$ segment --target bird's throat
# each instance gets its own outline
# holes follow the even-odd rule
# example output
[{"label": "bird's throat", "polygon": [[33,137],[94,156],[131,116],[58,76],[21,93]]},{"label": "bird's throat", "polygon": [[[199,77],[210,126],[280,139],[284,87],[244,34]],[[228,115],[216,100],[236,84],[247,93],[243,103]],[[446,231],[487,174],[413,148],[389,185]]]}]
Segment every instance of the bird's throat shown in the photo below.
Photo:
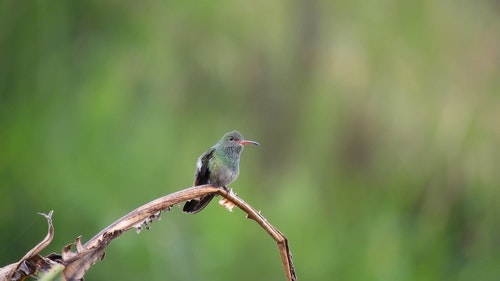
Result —
[{"label": "bird's throat", "polygon": [[217,150],[215,152],[217,157],[221,165],[226,167],[223,167],[232,170],[230,171],[237,172],[239,169],[239,163],[240,159],[241,149],[237,150],[236,149],[226,148],[227,149],[223,149]]}]

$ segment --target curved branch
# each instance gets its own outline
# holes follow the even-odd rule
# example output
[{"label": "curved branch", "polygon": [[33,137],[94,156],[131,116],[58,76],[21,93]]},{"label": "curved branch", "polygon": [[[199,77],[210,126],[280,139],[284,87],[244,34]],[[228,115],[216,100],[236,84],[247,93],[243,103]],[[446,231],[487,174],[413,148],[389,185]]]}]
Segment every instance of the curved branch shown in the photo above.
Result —
[{"label": "curved branch", "polygon": [[[287,239],[279,230],[272,225],[257,211],[230,190],[211,185],[202,185],[185,189],[162,197],[145,204],[130,212],[101,231],[83,245],[79,236],[74,242],[64,247],[61,254],[51,254],[43,258],[37,254],[51,242],[54,232],[52,222],[52,210],[46,217],[49,223],[49,229],[47,237],[21,260],[37,258],[37,262],[32,262],[36,269],[20,272],[20,276],[36,276],[37,272],[49,272],[67,280],[82,280],[87,270],[94,264],[104,257],[105,249],[111,241],[119,236],[124,232],[134,228],[138,232],[144,228],[148,229],[153,220],[160,218],[161,211],[168,210],[173,206],[182,202],[211,194],[218,194],[222,196],[223,205],[230,210],[235,205],[244,211],[250,219],[255,221],[277,242],[286,276],[288,281],[293,281],[297,280]],[[0,268],[0,280],[17,272],[18,263]],[[71,251],[72,246],[77,251]],[[61,267],[64,267],[61,277]],[[59,270],[53,270],[56,266]]]},{"label": "curved branch", "polygon": [[[292,256],[288,245],[288,241],[285,235],[284,235],[275,227],[271,224],[261,215],[260,211],[255,210],[255,209],[243,200],[236,195],[230,188],[229,190],[223,189],[219,189],[218,192],[221,195],[227,200],[231,202],[242,210],[247,214],[247,218],[251,219],[255,221],[277,242],[281,257],[284,270],[288,281],[296,281],[297,279],[294,266],[292,260]],[[227,206],[228,204],[223,199],[219,203],[224,206],[231,211],[232,206]]]},{"label": "curved branch", "polygon": [[[62,260],[66,267],[64,270],[64,275],[67,280],[82,280],[86,272],[91,266],[104,257],[104,250],[111,241],[119,236],[124,232],[133,228],[139,232],[143,227],[148,229],[151,222],[155,219],[159,219],[162,210],[168,210],[173,206],[179,203],[209,194],[216,193],[220,188],[210,185],[202,185],[189,188],[176,192],[167,195],[152,201],[130,212],[101,231],[82,246],[80,237],[77,238],[74,243],[69,244],[63,248],[62,256]],[[76,253],[70,250],[73,245],[76,249]]]}]

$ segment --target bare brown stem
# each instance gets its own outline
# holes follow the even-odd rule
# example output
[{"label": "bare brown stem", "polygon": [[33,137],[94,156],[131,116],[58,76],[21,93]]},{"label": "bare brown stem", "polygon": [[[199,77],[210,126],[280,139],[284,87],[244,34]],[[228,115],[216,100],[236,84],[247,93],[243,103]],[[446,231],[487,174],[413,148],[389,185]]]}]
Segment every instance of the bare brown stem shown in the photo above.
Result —
[{"label": "bare brown stem", "polygon": [[[133,228],[139,231],[144,228],[148,229],[153,220],[158,219],[162,210],[168,210],[173,206],[182,202],[214,193],[223,196],[226,200],[237,206],[246,213],[247,217],[255,221],[277,242],[286,276],[287,281],[296,281],[296,276],[287,238],[264,218],[261,214],[230,190],[210,185],[202,185],[188,188],[162,197],[145,204],[130,212],[101,231],[83,245],[79,236],[74,242],[64,247],[61,254],[54,254],[44,257],[37,254],[51,242],[54,232],[52,221],[52,210],[46,217],[49,223],[49,230],[46,238],[17,263],[0,268],[0,280],[9,279],[15,274],[21,276],[37,276],[35,272],[47,272],[52,269],[63,266],[62,274],[66,280],[82,280],[86,272],[91,266],[104,257],[104,251],[110,242],[124,232]],[[27,270],[18,269],[18,265],[28,261],[34,268]],[[75,247],[76,251],[70,249]],[[57,272],[52,271],[55,275]]]},{"label": "bare brown stem", "polygon": [[287,281],[296,281],[297,279],[294,266],[293,267],[292,256],[288,245],[288,241],[285,235],[284,235],[276,228],[265,219],[262,214],[236,195],[232,190],[219,189],[218,193],[231,202],[237,206],[247,214],[247,218],[251,219],[255,221],[277,242],[281,257],[284,270],[286,275]]}]

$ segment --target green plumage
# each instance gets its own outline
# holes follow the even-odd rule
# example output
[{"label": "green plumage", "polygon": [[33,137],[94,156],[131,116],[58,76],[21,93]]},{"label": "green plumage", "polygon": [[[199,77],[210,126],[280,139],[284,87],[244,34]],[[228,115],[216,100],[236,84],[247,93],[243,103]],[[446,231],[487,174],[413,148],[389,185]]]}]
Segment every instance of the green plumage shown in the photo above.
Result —
[{"label": "green plumage", "polygon": [[[243,151],[243,146],[247,144],[258,144],[257,142],[245,140],[241,134],[237,131],[231,131],[233,132],[226,133],[218,142],[199,157],[195,174],[195,180],[194,185],[213,184],[221,187],[225,187],[234,181],[239,176],[239,164],[241,152]],[[189,213],[197,213],[207,206],[208,204],[215,195],[211,194],[201,198],[188,201],[184,206],[183,211]]]}]

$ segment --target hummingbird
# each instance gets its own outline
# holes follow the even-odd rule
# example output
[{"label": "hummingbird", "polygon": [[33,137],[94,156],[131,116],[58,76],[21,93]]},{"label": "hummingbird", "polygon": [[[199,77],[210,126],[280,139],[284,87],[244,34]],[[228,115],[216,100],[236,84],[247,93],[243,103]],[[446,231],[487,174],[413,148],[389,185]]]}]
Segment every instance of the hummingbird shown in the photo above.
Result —
[{"label": "hummingbird", "polygon": [[[232,131],[225,134],[218,142],[199,157],[196,164],[194,186],[210,184],[225,188],[237,178],[239,174],[239,168],[240,156],[244,146],[248,144],[260,145],[256,141],[245,140],[239,131]],[[183,208],[183,212],[196,214],[206,207],[216,194],[211,194],[205,196],[187,201]]]}]

